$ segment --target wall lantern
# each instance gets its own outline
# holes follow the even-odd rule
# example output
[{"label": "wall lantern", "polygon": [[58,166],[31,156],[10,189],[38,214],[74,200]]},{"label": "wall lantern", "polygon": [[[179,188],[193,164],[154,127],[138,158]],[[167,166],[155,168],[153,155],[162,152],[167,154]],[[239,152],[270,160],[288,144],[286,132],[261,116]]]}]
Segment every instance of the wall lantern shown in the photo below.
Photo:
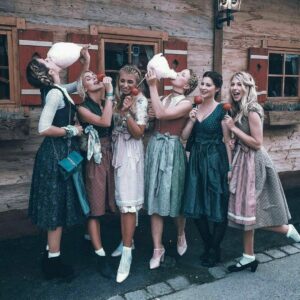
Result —
[{"label": "wall lantern", "polygon": [[227,22],[227,26],[230,26],[230,21],[233,21],[234,19],[233,13],[238,11],[240,10],[241,2],[243,0],[218,0],[218,12],[216,20],[216,28],[218,29],[222,29],[223,27],[223,22]]}]

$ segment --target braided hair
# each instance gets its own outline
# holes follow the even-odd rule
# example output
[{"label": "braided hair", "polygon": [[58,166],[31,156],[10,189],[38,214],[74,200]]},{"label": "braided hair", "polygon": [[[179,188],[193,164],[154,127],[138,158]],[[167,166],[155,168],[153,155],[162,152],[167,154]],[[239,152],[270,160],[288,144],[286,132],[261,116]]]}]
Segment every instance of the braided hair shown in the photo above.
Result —
[{"label": "braided hair", "polygon": [[38,88],[44,88],[53,85],[54,83],[53,79],[51,75],[49,75],[49,68],[47,67],[36,59],[40,57],[36,55],[34,55],[31,60],[28,64],[26,70],[26,76],[27,80],[33,87]]},{"label": "braided hair", "polygon": [[189,88],[188,89],[184,91],[184,95],[188,95],[194,91],[198,85],[198,78],[196,74],[192,69],[188,69],[190,73],[190,77],[188,81]]}]

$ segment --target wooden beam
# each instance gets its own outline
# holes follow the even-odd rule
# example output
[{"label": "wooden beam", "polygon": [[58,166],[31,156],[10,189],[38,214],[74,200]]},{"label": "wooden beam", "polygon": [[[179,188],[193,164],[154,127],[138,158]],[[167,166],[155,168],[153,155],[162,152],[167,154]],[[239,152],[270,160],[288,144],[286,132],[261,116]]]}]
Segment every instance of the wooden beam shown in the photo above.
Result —
[{"label": "wooden beam", "polygon": [[216,20],[218,13],[218,0],[214,0],[214,16],[213,20],[214,24],[213,29],[214,27],[213,47],[213,70],[221,74],[222,74],[222,68],[223,48],[223,28],[219,29],[216,28]]},{"label": "wooden beam", "polygon": [[97,28],[99,33],[113,34],[120,35],[129,36],[154,38],[158,38],[164,40],[162,41],[167,41],[168,39],[168,32],[138,29],[129,28],[117,27],[110,27],[98,25]]}]

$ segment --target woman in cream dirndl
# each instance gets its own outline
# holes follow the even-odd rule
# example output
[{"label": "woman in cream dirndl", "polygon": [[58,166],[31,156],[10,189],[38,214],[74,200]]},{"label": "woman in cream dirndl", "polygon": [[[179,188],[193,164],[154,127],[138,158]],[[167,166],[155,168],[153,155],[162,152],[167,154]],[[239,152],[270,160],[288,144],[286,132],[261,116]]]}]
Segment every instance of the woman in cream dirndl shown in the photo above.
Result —
[{"label": "woman in cream dirndl", "polygon": [[157,85],[157,79],[155,71],[149,70],[147,76],[147,81],[149,86],[152,106],[156,119],[155,132],[148,143],[145,161],[145,207],[151,217],[151,228],[154,247],[153,255],[150,261],[150,269],[158,268],[164,259],[165,249],[162,242],[162,238],[164,222],[164,217],[169,216],[174,218],[177,226],[177,251],[179,255],[183,255],[187,249],[187,245],[185,237],[185,219],[182,215],[183,193],[185,177],[186,160],[186,154],[183,146],[180,141],[180,137],[187,120],[188,113],[192,108],[192,102],[186,97],[198,86],[198,79],[195,73],[189,68],[177,73],[177,77],[171,81],[173,87],[172,91],[168,96],[160,98],[158,94]]},{"label": "woman in cream dirndl", "polygon": [[[78,86],[78,92],[84,100],[78,109],[79,117],[85,132],[85,139],[86,143],[82,143],[85,148],[86,155],[85,174],[86,191],[87,191],[91,211],[88,221],[88,229],[91,240],[96,256],[96,266],[101,275],[107,278],[112,278],[113,274],[106,254],[102,245],[100,225],[99,217],[105,214],[106,208],[115,213],[114,184],[114,171],[112,165],[112,147],[111,143],[112,133],[112,118],[113,102],[114,98],[113,93],[112,79],[109,77],[104,77],[102,82],[98,80],[96,74],[88,70],[81,75]],[[102,99],[105,94],[105,100]]]},{"label": "woman in cream dirndl", "polygon": [[143,79],[140,70],[133,65],[126,65],[120,69],[116,85],[116,105],[113,116],[114,125],[113,134],[113,165],[115,169],[115,198],[121,214],[121,229],[122,237],[121,252],[122,254],[117,274],[116,281],[120,283],[124,281],[129,275],[132,258],[132,242],[137,221],[137,215],[139,210],[143,207],[144,199],[144,149],[142,139],[147,121],[147,109],[148,101],[141,91],[135,96],[131,95],[132,89],[137,87],[138,83]]},{"label": "woman in cream dirndl", "polygon": [[272,161],[263,146],[263,110],[257,101],[257,95],[254,80],[251,75],[245,72],[237,72],[232,77],[230,83],[230,89],[233,119],[229,115],[225,116],[225,123],[230,131],[234,134],[236,140],[233,159],[230,186],[230,194],[228,214],[229,226],[238,228],[244,231],[244,252],[242,257],[238,263],[227,268],[231,272],[237,272],[248,268],[255,273],[258,263],[254,254],[254,233],[255,229],[259,228],[281,233],[292,239],[296,242],[300,242],[300,235],[292,224],[287,224],[290,218],[290,214],[287,203],[281,183]]}]

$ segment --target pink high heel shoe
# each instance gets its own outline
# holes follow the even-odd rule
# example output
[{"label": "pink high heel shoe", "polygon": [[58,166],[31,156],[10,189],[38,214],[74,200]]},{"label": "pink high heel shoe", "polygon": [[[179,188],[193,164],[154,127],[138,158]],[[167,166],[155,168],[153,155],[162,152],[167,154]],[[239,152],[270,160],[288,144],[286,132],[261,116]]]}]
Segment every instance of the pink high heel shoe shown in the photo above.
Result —
[{"label": "pink high heel shoe", "polygon": [[[155,269],[159,267],[160,265],[160,263],[164,261],[165,253],[165,249],[163,248],[156,248],[158,249],[154,249],[153,256],[150,261],[150,269]],[[154,257],[155,256],[157,257]]]},{"label": "pink high heel shoe", "polygon": [[185,234],[184,234],[180,236],[178,236],[177,243],[177,251],[180,256],[184,255],[187,250],[187,244],[185,236]]}]

